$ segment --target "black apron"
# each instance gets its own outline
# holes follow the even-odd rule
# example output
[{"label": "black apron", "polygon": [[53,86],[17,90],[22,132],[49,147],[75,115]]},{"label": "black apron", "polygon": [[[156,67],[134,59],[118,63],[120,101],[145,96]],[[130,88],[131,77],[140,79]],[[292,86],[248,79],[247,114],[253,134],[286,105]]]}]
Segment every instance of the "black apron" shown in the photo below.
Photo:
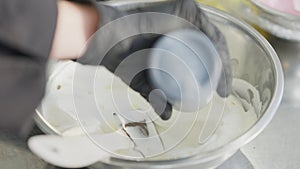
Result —
[{"label": "black apron", "polygon": [[43,96],[46,81],[45,72],[47,59],[50,52],[55,30],[57,15],[57,9],[56,0],[28,0],[24,1],[16,0],[1,0],[0,3],[0,131],[23,136],[29,132],[33,123],[32,117],[34,113],[35,108],[40,102]]}]

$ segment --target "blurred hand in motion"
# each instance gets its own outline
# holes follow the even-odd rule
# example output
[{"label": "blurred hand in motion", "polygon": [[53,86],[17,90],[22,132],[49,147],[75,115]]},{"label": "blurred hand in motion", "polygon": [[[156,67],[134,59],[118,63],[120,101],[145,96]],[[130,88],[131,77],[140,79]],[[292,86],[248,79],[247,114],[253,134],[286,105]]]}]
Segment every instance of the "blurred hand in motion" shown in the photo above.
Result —
[{"label": "blurred hand in motion", "polygon": [[[151,48],[154,44],[163,34],[182,29],[194,29],[204,32],[210,39],[213,43],[218,51],[223,64],[223,70],[217,91],[220,96],[226,97],[230,94],[231,90],[232,77],[230,64],[230,60],[225,39],[216,26],[209,22],[208,18],[193,0],[173,0],[169,1],[152,3],[145,7],[137,9],[124,11],[118,9],[114,7],[107,6],[100,3],[93,3],[94,7],[91,11],[95,12],[96,8],[99,16],[91,18],[99,19],[98,31],[95,33],[90,41],[86,51],[77,61],[83,64],[100,65],[104,66],[121,78],[132,88],[137,91],[150,102],[154,109],[162,119],[166,120],[170,118],[172,113],[172,105],[167,102],[160,92],[151,92],[154,89],[148,76],[147,70],[142,70],[135,74],[134,78],[130,77],[131,70],[135,67],[147,66],[147,59],[141,59],[131,60],[124,62],[128,57],[140,51]],[[118,72],[118,70],[122,62],[126,63],[120,67],[128,67]],[[143,55],[148,54],[142,51]],[[151,93],[151,99],[148,98]]]}]

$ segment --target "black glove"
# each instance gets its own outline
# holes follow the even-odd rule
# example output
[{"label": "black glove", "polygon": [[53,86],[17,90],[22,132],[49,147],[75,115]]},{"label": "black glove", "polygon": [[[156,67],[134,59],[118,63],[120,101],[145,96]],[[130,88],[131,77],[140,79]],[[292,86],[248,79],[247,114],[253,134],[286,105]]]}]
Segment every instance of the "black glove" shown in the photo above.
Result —
[{"label": "black glove", "polygon": [[[126,67],[130,69],[134,67],[147,67],[146,59],[140,59],[132,60],[124,65],[120,66],[120,63],[130,55],[141,50],[151,48],[158,38],[169,32],[185,28],[201,30],[208,36],[214,44],[220,55],[223,63],[223,71],[217,91],[220,96],[225,97],[229,95],[231,91],[232,76],[231,71],[230,60],[225,39],[219,30],[214,25],[209,22],[207,17],[193,0],[174,0],[163,2],[150,4],[149,6],[125,12],[112,7],[106,6],[102,4],[95,4],[99,10],[100,22],[99,31],[95,34],[94,38],[87,51],[78,61],[83,64],[102,65],[121,78],[132,88],[138,92],[149,101],[148,97],[153,88],[147,74],[147,70],[141,71],[133,78],[126,73],[130,74],[130,70],[120,69],[124,71],[115,71],[121,67]],[[165,120],[169,119],[172,113],[172,108],[171,104],[167,103],[161,109],[161,103],[163,103],[163,97],[156,93],[152,98],[150,102],[156,112]],[[144,51],[142,55],[148,55]]]}]

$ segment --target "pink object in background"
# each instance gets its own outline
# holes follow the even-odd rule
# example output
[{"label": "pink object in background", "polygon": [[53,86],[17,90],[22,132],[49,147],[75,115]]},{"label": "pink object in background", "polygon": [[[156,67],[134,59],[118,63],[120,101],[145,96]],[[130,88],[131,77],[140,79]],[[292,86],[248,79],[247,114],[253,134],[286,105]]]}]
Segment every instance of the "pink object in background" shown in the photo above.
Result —
[{"label": "pink object in background", "polygon": [[258,0],[261,2],[265,5],[276,10],[283,12],[300,16],[300,0]]}]

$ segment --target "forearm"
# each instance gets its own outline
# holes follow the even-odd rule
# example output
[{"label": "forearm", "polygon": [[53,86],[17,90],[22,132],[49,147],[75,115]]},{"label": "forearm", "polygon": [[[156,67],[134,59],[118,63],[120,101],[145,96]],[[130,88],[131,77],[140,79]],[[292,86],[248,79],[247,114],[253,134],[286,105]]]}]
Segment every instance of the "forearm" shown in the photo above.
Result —
[{"label": "forearm", "polygon": [[97,26],[99,22],[99,18],[98,13],[96,8],[91,5],[85,4],[81,4],[68,1],[58,1],[58,13],[57,24],[53,43],[51,52],[50,57],[58,59],[76,59],[85,51],[88,39],[90,38],[97,29]]}]

